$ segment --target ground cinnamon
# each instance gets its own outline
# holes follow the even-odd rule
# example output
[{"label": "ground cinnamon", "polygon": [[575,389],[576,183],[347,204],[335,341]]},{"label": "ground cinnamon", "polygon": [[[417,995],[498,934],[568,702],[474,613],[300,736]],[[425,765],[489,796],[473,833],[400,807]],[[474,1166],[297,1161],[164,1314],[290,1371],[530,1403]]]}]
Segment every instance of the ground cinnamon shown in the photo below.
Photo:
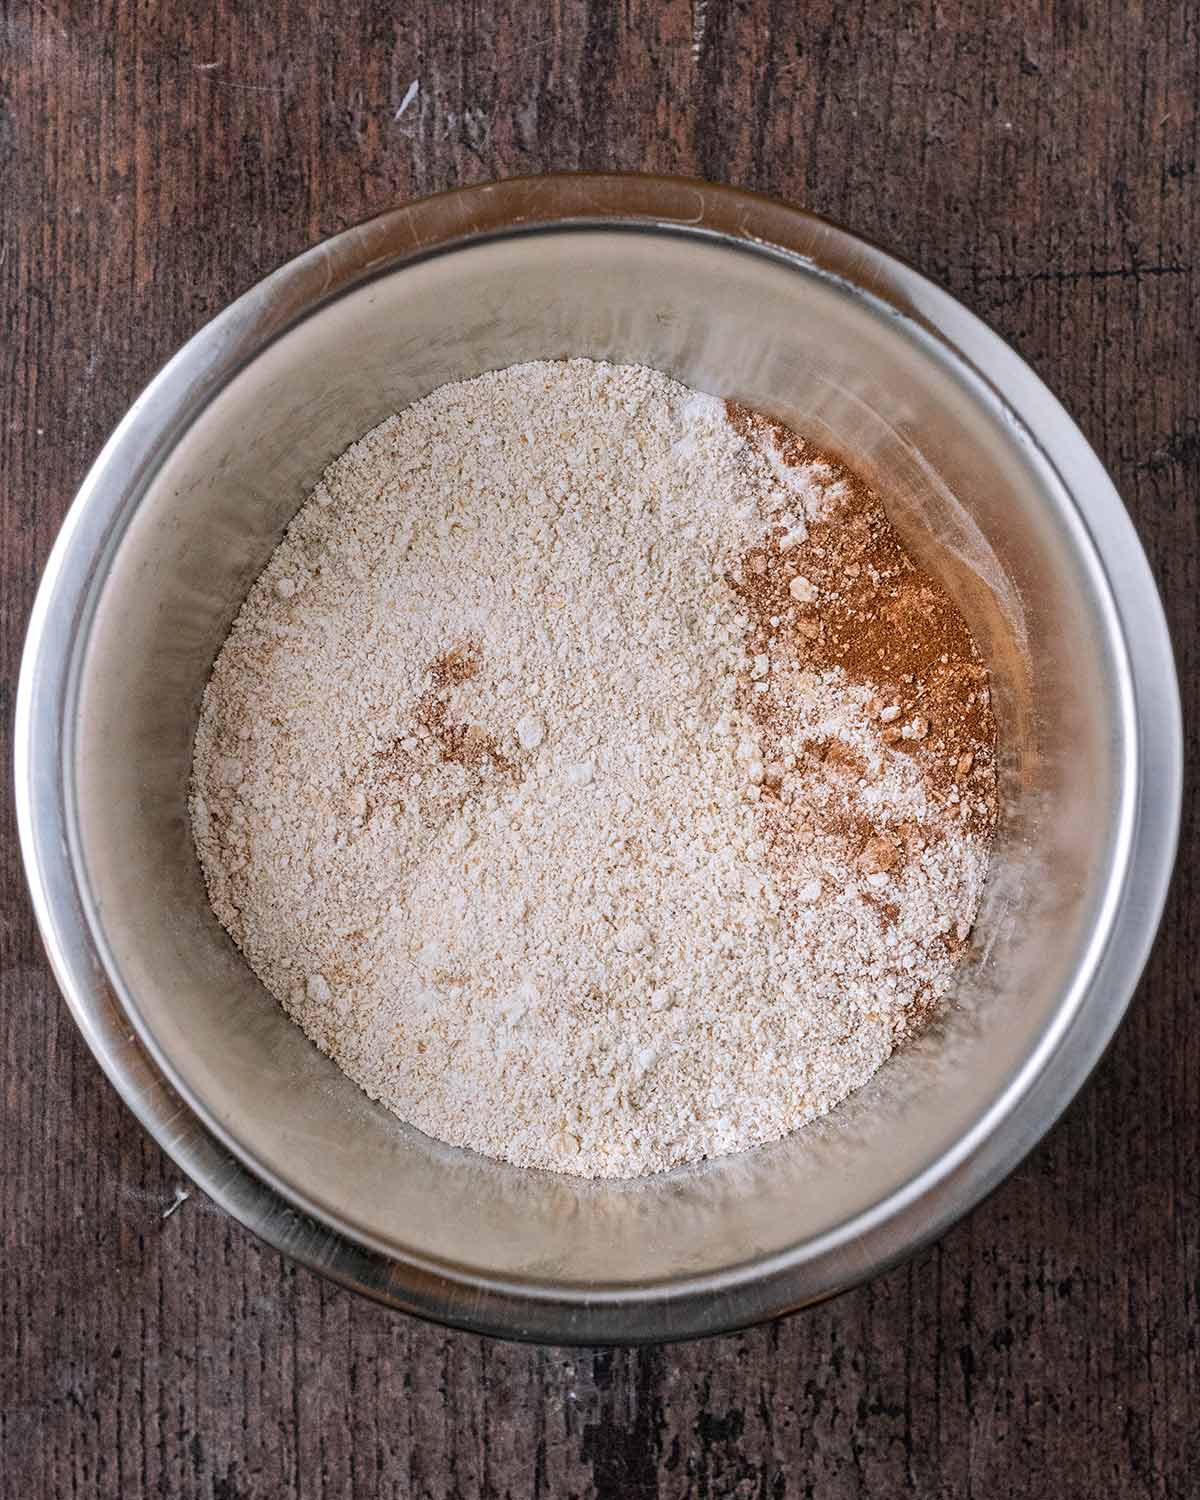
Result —
[{"label": "ground cinnamon", "polygon": [[[739,691],[739,706],[757,727],[763,771],[760,802],[765,841],[783,884],[817,846],[831,871],[846,870],[883,884],[949,832],[987,838],[996,823],[995,728],[986,672],[965,619],[942,585],[910,559],[876,495],[852,471],[809,448],[789,429],[734,402],[725,403],[729,423],[784,469],[821,468],[824,495],[837,497],[818,516],[788,517],[746,553],[727,579],[746,607],[746,672]],[[826,733],[796,739],[792,686],[798,672],[810,680],[831,673],[871,692],[866,711],[876,731],[883,757],[871,765],[863,747]],[[887,756],[903,755],[916,764],[936,819],[882,827],[870,817],[870,783],[883,772]],[[897,908],[868,884],[860,899],[886,925],[896,920]],[[791,905],[815,898],[809,881],[803,893],[790,890]],[[959,945],[968,934],[950,930],[942,941]]]}]

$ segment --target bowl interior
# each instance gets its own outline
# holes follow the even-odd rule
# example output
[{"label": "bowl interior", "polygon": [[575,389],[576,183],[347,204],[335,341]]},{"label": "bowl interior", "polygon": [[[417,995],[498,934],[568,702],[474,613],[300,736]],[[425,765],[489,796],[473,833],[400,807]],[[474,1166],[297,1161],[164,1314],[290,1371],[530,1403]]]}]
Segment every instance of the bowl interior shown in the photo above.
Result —
[{"label": "bowl interior", "polygon": [[[795,258],[661,226],[510,232],[386,268],[321,306],[249,360],[178,435],[111,536],[81,666],[72,768],[82,858],[108,972],[135,1024],[181,1092],[251,1167],[308,1211],[385,1254],[509,1285],[628,1289],[727,1273],[785,1252],[799,1255],[951,1161],[1004,1098],[1037,1049],[1067,1023],[1095,944],[1128,809],[1128,708],[1114,664],[1122,652],[1082,525],[1052,469],[985,385],[934,340],[863,293]],[[1003,821],[973,948],[942,1018],[831,1117],[772,1147],[634,1183],[595,1183],[513,1169],[434,1142],[371,1102],[303,1037],[254,977],[209,910],[188,827],[185,796],[199,700],[214,658],[246,591],[325,465],[377,421],[446,382],[523,360],[570,355],[647,363],[695,387],[763,409],[838,452],[877,485],[909,547],[946,580],[969,617],[990,664],[1001,735]],[[846,1283],[857,1273],[852,1242],[842,1249]]]}]

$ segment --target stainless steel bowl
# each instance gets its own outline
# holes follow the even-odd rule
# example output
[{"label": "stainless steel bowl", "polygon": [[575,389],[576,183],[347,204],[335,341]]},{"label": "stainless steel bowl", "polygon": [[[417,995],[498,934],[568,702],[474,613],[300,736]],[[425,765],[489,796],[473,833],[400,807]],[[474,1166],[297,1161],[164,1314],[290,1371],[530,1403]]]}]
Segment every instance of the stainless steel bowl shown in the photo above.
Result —
[{"label": "stainless steel bowl", "polygon": [[[49,956],[80,1028],[124,1099],[183,1170],[238,1219],[285,1252],[393,1306],[493,1334],[560,1341],[647,1340],[716,1333],[844,1290],[937,1236],[1008,1173],[1065,1108],[1097,1060],[1126,1007],[1161,913],[1178,827],[1182,743],[1176,680],[1159,600],[1132,526],[1094,452],[1030,368],[969,312],[905,265],[829,223],[758,197],[696,183],[637,177],[554,177],[478,187],[415,203],[335,237],[272,274],[199,333],[138,398],[85,480],[49,561],[30,626],[18,701],[16,789],[28,877]],[[838,449],[879,482],[910,545],[942,573],[968,613],[990,661],[1001,728],[1004,817],[974,948],[945,1017],[832,1116],[777,1145],[655,1179],[603,1184],[513,1169],[433,1142],[368,1101],[281,1013],[210,914],[190,838],[184,800],[197,707],[211,664],[245,592],[324,466],[371,425],[443,383],[520,360],[569,354],[645,363],[713,393],[734,395]]]}]

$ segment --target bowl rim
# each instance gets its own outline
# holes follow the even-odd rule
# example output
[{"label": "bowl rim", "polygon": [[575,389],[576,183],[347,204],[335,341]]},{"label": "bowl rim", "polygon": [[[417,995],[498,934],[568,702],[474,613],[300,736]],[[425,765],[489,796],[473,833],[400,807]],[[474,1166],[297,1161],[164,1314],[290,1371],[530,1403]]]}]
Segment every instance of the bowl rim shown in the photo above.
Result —
[{"label": "bowl rim", "polygon": [[[197,332],[138,396],[85,477],[49,556],[31,615],[16,700],[14,772],[19,834],[33,905],[51,967],[84,1038],[131,1110],[185,1173],[219,1204],[269,1244],[333,1279],[388,1305],[483,1334],[565,1343],[633,1343],[709,1335],[748,1325],[838,1293],[894,1265],[938,1237],[1000,1183],[1056,1121],[1094,1069],[1127,1007],[1157,931],[1174,862],[1182,793],[1182,719],[1173,656],[1159,595],[1133,525],[1099,459],[1066,412],[1024,361],[976,315],[899,258],[824,218],[761,195],[690,179],[628,174],[551,174],[451,190],[384,212],[317,244],[269,274]],[[504,1280],[415,1254],[399,1256],[350,1231],[251,1161],[182,1088],[172,1066],[130,1020],[107,964],[75,828],[71,741],[80,664],[98,579],[146,485],[182,430],[251,359],[318,307],[379,275],[486,240],[555,229],[649,230],[710,240],[781,259],[870,299],[958,364],[1057,476],[1108,585],[1113,624],[1126,654],[1120,675],[1130,737],[1126,809],[1108,889],[1079,979],[1017,1074],[956,1146],[869,1210],[811,1242],[703,1277],[600,1287]]]}]

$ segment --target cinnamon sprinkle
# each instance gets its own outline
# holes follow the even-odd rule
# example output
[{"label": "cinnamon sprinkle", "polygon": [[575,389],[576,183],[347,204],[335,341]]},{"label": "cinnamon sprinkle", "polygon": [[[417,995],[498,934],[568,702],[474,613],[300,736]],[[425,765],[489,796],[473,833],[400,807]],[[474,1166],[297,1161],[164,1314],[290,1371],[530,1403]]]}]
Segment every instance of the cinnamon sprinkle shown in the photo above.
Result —
[{"label": "cinnamon sprinkle", "polygon": [[[739,686],[738,705],[758,728],[763,766],[786,767],[787,777],[764,774],[761,817],[773,864],[783,879],[815,841],[832,864],[882,879],[898,871],[930,845],[932,829],[876,827],[862,812],[860,789],[870,783],[871,769],[860,750],[840,738],[820,734],[791,743],[795,724],[790,688],[796,674],[843,673],[847,682],[871,689],[868,714],[876,721],[885,755],[905,755],[917,763],[929,802],[948,824],[975,838],[990,838],[997,816],[995,769],[996,728],[984,666],[964,618],[941,584],[910,559],[877,497],[851,470],[811,450],[785,426],[733,402],[725,402],[729,424],[783,470],[818,465],[826,476],[823,492],[836,498],[817,517],[787,517],[745,553],[727,579],[747,609],[746,654],[751,666]],[[860,898],[887,923],[896,921],[896,908],[868,889]],[[966,932],[950,934],[944,941],[962,946]],[[816,821],[794,809],[824,809]]]},{"label": "cinnamon sprinkle", "polygon": [[517,763],[503,752],[496,737],[476,724],[450,722],[448,716],[449,689],[471,680],[482,664],[481,650],[476,642],[469,641],[434,659],[427,669],[428,687],[417,699],[412,713],[412,727],[417,733],[396,735],[387,747],[375,753],[373,759],[389,779],[400,779],[407,775],[420,774],[415,753],[422,739],[432,741],[443,764],[456,764],[480,776],[494,770],[507,777],[518,773]]}]

